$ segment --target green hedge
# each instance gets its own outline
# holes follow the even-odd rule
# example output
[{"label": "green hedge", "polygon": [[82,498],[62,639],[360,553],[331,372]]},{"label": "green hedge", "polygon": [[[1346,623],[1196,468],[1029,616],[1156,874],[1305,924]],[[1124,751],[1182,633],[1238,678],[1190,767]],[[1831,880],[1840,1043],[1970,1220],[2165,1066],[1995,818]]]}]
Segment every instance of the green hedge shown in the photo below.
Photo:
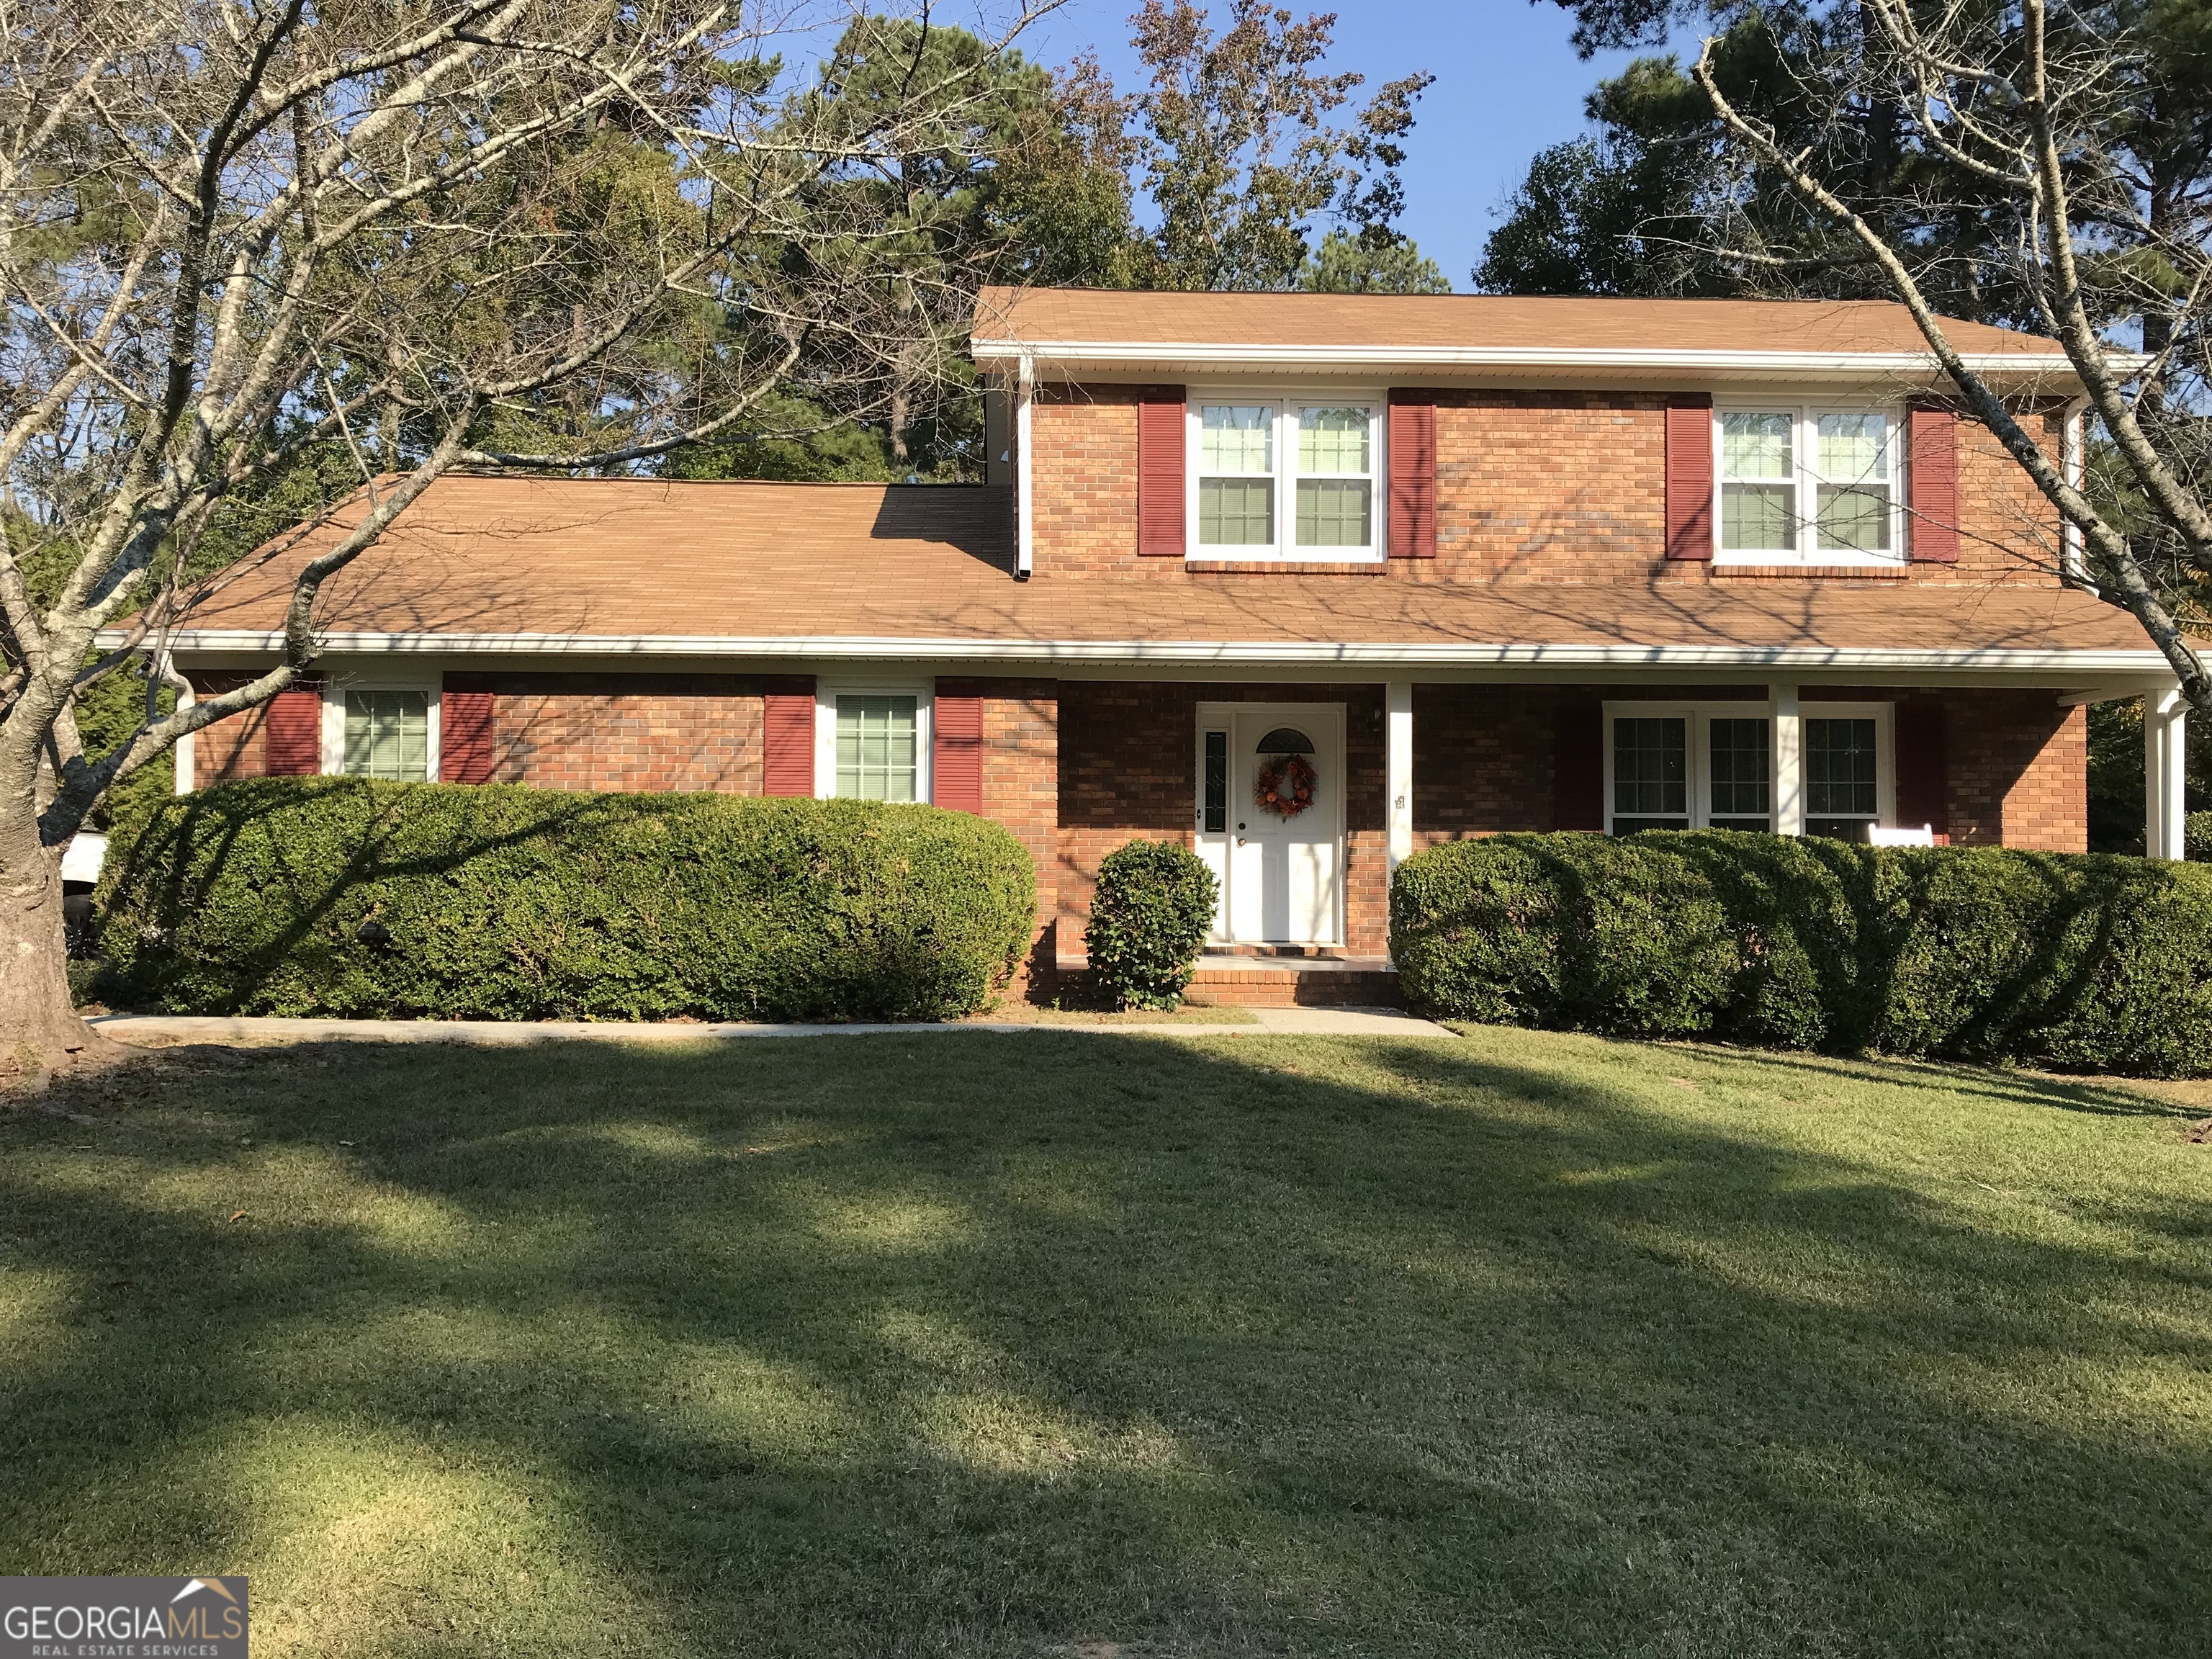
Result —
[{"label": "green hedge", "polygon": [[1830,841],[1717,832],[1650,833],[1618,841],[1589,835],[1516,835],[1434,847],[1401,865],[1392,889],[1392,948],[1410,1001],[1434,1016],[1637,1036],[1710,1036],[1765,1046],[1999,1060],[2139,1075],[2193,1075],[2212,1071],[2212,870],[2137,859],[2037,854],[1996,848],[1872,848]]},{"label": "green hedge", "polygon": [[1004,830],[974,817],[921,806],[690,794],[586,794],[507,786],[462,787],[286,779],[218,785],[163,805],[114,860],[99,896],[100,941],[122,992],[140,1006],[195,1013],[495,1018],[933,1019],[973,1012],[1004,984],[1031,941],[1036,873],[1025,849]]},{"label": "green hedge", "polygon": [[1100,864],[1085,940],[1091,981],[1100,996],[1115,1009],[1168,1009],[1179,1006],[1215,916],[1218,890],[1215,876],[1199,856],[1179,843],[1142,840],[1127,842],[1107,854]]}]

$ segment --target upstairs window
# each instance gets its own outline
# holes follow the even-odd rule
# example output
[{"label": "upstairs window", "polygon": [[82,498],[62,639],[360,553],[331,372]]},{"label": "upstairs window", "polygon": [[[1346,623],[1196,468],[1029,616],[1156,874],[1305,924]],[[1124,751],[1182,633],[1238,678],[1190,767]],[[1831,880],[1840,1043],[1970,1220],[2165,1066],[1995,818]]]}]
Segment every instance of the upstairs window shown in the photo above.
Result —
[{"label": "upstairs window", "polygon": [[1192,556],[1201,558],[1363,561],[1382,556],[1376,505],[1383,448],[1380,400],[1271,398],[1263,400],[1242,394],[1225,398],[1194,396],[1188,419],[1194,452]]},{"label": "upstairs window", "polygon": [[1724,562],[1877,563],[1896,562],[1899,545],[1897,422],[1887,412],[1809,407],[1725,410],[1717,412],[1720,502],[1718,558]]}]

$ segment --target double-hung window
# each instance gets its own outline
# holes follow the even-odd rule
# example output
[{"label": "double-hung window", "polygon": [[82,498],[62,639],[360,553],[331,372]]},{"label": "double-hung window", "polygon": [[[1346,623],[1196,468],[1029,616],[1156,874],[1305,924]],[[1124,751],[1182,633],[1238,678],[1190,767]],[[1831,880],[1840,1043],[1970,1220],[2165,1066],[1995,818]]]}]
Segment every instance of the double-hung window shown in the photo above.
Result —
[{"label": "double-hung window", "polygon": [[1259,397],[1242,392],[1220,396],[1194,395],[1188,420],[1194,453],[1190,556],[1198,558],[1363,561],[1382,557],[1384,550],[1378,508],[1383,458],[1382,405],[1378,398]]},{"label": "double-hung window", "polygon": [[1803,757],[1807,833],[1857,842],[1869,840],[1868,830],[1881,817],[1881,763],[1880,721],[1872,716],[1809,716],[1805,719]]},{"label": "double-hung window", "polygon": [[1900,557],[1899,488],[1900,440],[1894,417],[1881,410],[1835,409],[1809,406],[1719,410],[1716,416],[1720,504],[1717,556],[1722,562],[1886,563]]},{"label": "double-hung window", "polygon": [[323,772],[391,781],[420,782],[434,781],[438,775],[439,694],[430,687],[371,687],[333,685],[325,690],[323,701],[321,742]]},{"label": "double-hung window", "polygon": [[823,688],[817,692],[817,791],[828,797],[903,803],[928,801],[931,699],[918,690],[864,684],[859,687]]},{"label": "double-hung window", "polygon": [[[1615,702],[1605,706],[1606,823],[1609,833],[1620,836],[1647,830],[1709,828],[1765,832],[1776,829],[1779,809],[1775,720],[1762,702],[1693,704]],[[1804,702],[1801,706],[1800,786],[1804,834],[1864,842],[1870,825],[1888,822],[1893,782],[1887,705]]]},{"label": "double-hung window", "polygon": [[1615,836],[1656,829],[1717,828],[1764,831],[1772,828],[1772,726],[1762,704],[1703,708],[1612,703],[1607,707],[1607,828]]}]

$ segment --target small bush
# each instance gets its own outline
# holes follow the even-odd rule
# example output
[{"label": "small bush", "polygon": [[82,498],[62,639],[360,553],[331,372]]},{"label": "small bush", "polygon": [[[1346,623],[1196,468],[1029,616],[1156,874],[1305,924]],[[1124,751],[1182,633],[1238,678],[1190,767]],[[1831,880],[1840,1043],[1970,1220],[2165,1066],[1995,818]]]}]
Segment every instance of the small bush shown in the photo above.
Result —
[{"label": "small bush", "polygon": [[1200,858],[1178,843],[1136,840],[1113,851],[1101,861],[1085,940],[1093,985],[1099,994],[1116,1008],[1165,1009],[1179,1004],[1216,914],[1218,884]]},{"label": "small bush", "polygon": [[2188,813],[2185,819],[2185,855],[2191,862],[2212,862],[2212,811],[2200,811]]},{"label": "small bush", "polygon": [[116,979],[138,1005],[185,1012],[352,1017],[496,1018],[934,1019],[973,1012],[1005,983],[1030,942],[1035,876],[1027,852],[1006,830],[974,817],[921,806],[691,794],[587,794],[507,786],[395,785],[355,779],[279,779],[219,785],[164,804],[112,857],[100,895],[101,941]]},{"label": "small bush", "polygon": [[1623,1034],[1714,1036],[1765,1046],[2004,1060],[2136,1074],[2186,1075],[2212,1071],[2212,871],[2135,859],[2033,854],[1998,848],[1873,848],[1814,840],[1703,831],[1610,839],[1588,836],[1511,836],[1430,848],[1401,866],[1392,892],[1392,947],[1410,1000],[1437,1016]]}]

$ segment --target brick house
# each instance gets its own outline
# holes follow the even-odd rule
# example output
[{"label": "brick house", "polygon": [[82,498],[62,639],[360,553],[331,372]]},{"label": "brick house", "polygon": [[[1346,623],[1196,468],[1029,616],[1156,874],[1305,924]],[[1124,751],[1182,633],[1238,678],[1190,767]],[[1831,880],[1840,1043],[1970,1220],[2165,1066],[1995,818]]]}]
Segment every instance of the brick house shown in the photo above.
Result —
[{"label": "brick house", "polygon": [[[973,488],[450,477],[324,592],[322,684],[204,732],[179,754],[179,788],[231,775],[325,771],[582,788],[875,795],[976,811],[1006,824],[1036,858],[1042,929],[1032,981],[1078,954],[1097,860],[1133,836],[1190,842],[1224,880],[1213,979],[1256,996],[1358,994],[1386,954],[1388,872],[1421,845],[1504,830],[1708,825],[1850,836],[1923,826],[1940,841],[2075,851],[2085,847],[2086,703],[2146,693],[2150,849],[2179,855],[2181,719],[2173,678],[2129,618],[2059,580],[2069,550],[2053,514],[1986,430],[1954,413],[1910,318],[1889,304],[988,290],[972,343],[989,390],[990,480]],[[273,560],[222,592],[177,643],[196,686],[273,661],[293,562]],[[2053,342],[1961,323],[1953,339],[2071,459],[2079,457],[2077,386]],[[1255,804],[1264,782],[1310,802],[1288,817]]]}]

